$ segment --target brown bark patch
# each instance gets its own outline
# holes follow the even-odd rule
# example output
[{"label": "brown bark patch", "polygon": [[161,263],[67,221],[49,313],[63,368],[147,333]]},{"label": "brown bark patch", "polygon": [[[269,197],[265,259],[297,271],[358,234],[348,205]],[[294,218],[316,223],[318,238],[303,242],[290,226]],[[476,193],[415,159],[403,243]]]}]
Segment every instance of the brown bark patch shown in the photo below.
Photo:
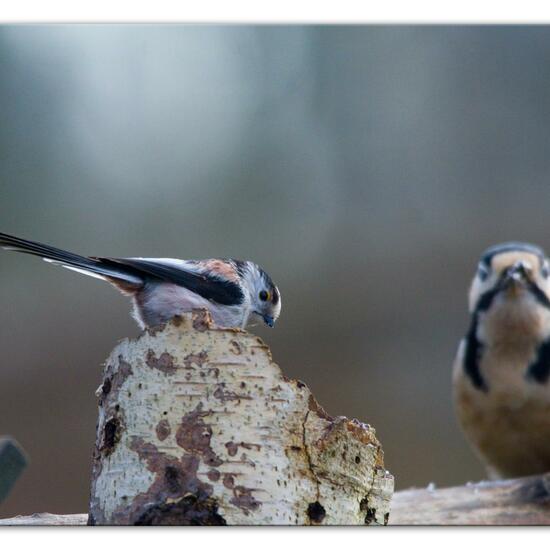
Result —
[{"label": "brown bark patch", "polygon": [[155,474],[155,479],[147,491],[137,495],[128,507],[121,507],[114,512],[113,516],[119,524],[148,525],[225,525],[225,520],[218,512],[218,503],[212,496],[212,486],[198,479],[199,458],[191,455],[185,455],[179,459],[167,455],[159,451],[153,444],[145,442],[142,438],[133,436],[130,448],[147,464],[147,469]]},{"label": "brown bark patch", "polygon": [[207,352],[203,351],[197,354],[190,354],[184,357],[184,364],[185,368],[189,369],[193,369],[193,363],[200,367],[208,360]]},{"label": "brown bark patch", "polygon": [[261,444],[244,442],[237,443],[233,441],[230,441],[225,444],[227,451],[230,456],[234,456],[237,454],[239,446],[245,449],[250,450],[254,449],[260,452],[261,448]]},{"label": "brown bark patch", "polygon": [[234,477],[233,476],[229,474],[225,474],[223,478],[223,484],[226,488],[231,489],[234,487],[235,483]]},{"label": "brown bark patch", "polygon": [[309,410],[315,412],[319,417],[324,419],[328,421],[333,421],[333,417],[330,416],[316,400],[312,394],[311,394],[308,401],[308,406]]},{"label": "brown bark patch", "polygon": [[111,394],[111,399],[116,399],[118,397],[118,393],[125,380],[133,373],[131,365],[122,358],[122,355],[118,355],[118,366],[111,364],[107,365],[105,371],[105,375],[103,383],[101,387],[101,397],[104,398]]},{"label": "brown bark patch", "polygon": [[116,416],[112,416],[104,423],[102,441],[99,450],[104,456],[108,456],[112,454],[120,440],[123,427],[120,417]]},{"label": "brown bark patch", "polygon": [[216,500],[211,498],[203,499],[199,499],[193,495],[187,495],[176,502],[165,503],[150,507],[137,519],[134,525],[191,526],[226,526],[226,521],[218,512],[218,505]]},{"label": "brown bark patch", "polygon": [[257,510],[260,506],[260,502],[256,500],[252,494],[253,489],[247,488],[241,485],[236,485],[238,486],[233,487],[233,496],[230,500],[230,502],[239,508],[247,515],[249,515],[251,511]]},{"label": "brown bark patch", "polygon": [[346,426],[347,430],[353,434],[355,438],[365,444],[371,444],[379,447],[379,443],[373,435],[370,429],[369,425],[363,423],[355,419],[346,422]]},{"label": "brown bark patch", "polygon": [[227,401],[252,400],[250,396],[244,394],[240,394],[230,391],[223,390],[224,384],[220,384],[216,389],[213,394],[213,395],[223,403]]},{"label": "brown bark patch", "polygon": [[200,403],[193,411],[183,416],[179,427],[176,433],[176,441],[179,446],[191,453],[199,454],[207,465],[216,467],[220,465],[224,462],[215,454],[210,445],[212,434],[211,426],[205,423],[203,418],[211,413],[209,412],[202,412]]},{"label": "brown bark patch", "polygon": [[230,456],[234,456],[237,454],[238,450],[238,446],[235,442],[231,441],[230,441],[225,444],[225,446],[229,455]]},{"label": "brown bark patch", "polygon": [[151,349],[149,349],[146,356],[146,364],[151,368],[159,370],[166,374],[173,374],[177,370],[177,366],[173,357],[167,352],[163,352],[157,359],[155,352]]},{"label": "brown bark patch", "polygon": [[212,469],[208,471],[207,476],[210,481],[216,482],[220,479],[221,475],[220,471],[216,469]]},{"label": "brown bark patch", "polygon": [[163,419],[157,424],[156,429],[157,438],[161,441],[163,441],[170,435],[171,431],[170,426],[167,420]]},{"label": "brown bark patch", "polygon": [[235,340],[230,341],[230,351],[236,355],[241,355],[243,351],[241,344]]}]

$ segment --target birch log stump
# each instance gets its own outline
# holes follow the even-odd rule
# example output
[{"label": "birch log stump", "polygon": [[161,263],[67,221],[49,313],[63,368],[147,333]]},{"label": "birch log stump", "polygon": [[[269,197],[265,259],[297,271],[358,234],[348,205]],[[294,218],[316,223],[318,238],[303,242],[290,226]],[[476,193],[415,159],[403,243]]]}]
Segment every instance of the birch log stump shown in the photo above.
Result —
[{"label": "birch log stump", "polygon": [[89,524],[150,525],[270,525],[387,524],[394,478],[384,469],[383,452],[372,427],[343,417],[332,418],[320,407],[303,382],[287,379],[272,360],[268,347],[257,337],[241,330],[216,328],[206,311],[195,311],[193,315],[178,317],[161,329],[145,331],[137,340],[125,340],[116,347],[106,362],[103,382],[98,390],[99,416],[93,463]]}]

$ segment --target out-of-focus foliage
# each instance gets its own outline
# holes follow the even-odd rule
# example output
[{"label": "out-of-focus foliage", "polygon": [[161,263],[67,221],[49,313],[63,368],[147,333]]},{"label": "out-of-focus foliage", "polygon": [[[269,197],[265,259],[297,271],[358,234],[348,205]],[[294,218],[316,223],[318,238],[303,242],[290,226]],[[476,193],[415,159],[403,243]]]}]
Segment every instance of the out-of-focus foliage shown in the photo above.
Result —
[{"label": "out-of-focus foliage", "polygon": [[[479,254],[488,244],[518,238],[550,247],[550,154],[550,27],[380,27],[8,26],[0,28],[0,229],[87,254],[195,257],[229,256],[254,259],[271,274],[283,292],[283,312],[275,331],[256,327],[288,375],[305,380],[328,412],[358,418],[375,425],[398,489],[432,482],[445,486],[484,476],[457,428],[452,411],[450,373],[454,352],[467,324],[466,291]],[[33,258],[4,253],[0,257],[0,432],[10,432],[27,448],[32,464],[1,510],[2,514],[86,511],[96,411],[94,391],[100,381],[101,363],[119,338],[137,334],[126,300],[106,285],[41,263]]]}]

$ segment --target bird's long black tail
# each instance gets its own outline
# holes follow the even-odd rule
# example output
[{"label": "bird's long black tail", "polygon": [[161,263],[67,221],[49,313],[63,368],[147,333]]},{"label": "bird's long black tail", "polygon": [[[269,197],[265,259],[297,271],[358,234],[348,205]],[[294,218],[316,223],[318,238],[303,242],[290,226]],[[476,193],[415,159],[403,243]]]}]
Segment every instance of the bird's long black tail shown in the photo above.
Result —
[{"label": "bird's long black tail", "polygon": [[47,245],[33,241],[23,239],[0,232],[0,247],[9,250],[16,251],[41,257],[45,260],[62,266],[75,271],[105,279],[111,282],[119,281],[135,285],[141,285],[144,281],[134,271],[108,259],[87,257],[79,255]]}]

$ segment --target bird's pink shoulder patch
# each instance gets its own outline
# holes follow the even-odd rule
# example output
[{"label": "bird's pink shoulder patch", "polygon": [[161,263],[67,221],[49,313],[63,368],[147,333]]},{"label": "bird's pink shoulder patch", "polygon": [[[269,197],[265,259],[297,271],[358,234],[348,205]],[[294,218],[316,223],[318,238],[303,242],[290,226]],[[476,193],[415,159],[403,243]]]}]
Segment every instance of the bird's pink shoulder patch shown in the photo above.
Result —
[{"label": "bird's pink shoulder patch", "polygon": [[220,276],[227,280],[234,282],[239,282],[239,277],[237,272],[235,266],[228,262],[218,259],[210,259],[198,262],[199,266],[203,269],[213,274]]}]

